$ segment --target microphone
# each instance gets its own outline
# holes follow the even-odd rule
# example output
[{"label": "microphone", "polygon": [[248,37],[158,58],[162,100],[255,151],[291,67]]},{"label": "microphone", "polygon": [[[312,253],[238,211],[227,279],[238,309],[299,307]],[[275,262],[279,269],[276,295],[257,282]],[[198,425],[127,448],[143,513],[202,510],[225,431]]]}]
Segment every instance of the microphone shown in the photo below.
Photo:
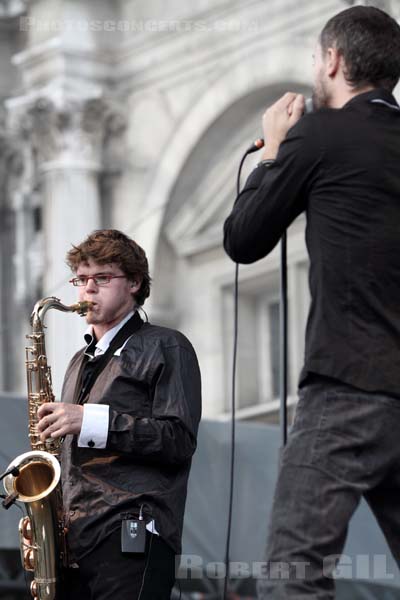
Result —
[{"label": "microphone", "polygon": [[[247,155],[257,151],[263,147],[264,147],[265,143],[265,142],[263,138],[258,138],[258,139],[254,141],[248,149],[247,148],[246,155]],[[313,102],[312,98],[306,98],[305,103],[305,107],[303,115],[304,114],[308,114],[312,112],[313,112]]]}]

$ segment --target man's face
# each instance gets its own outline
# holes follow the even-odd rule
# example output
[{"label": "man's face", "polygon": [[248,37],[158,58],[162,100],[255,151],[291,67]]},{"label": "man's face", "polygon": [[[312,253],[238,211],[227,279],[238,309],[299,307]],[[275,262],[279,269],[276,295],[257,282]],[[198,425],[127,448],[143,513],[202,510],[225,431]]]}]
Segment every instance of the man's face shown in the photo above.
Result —
[{"label": "man's face", "polygon": [[[102,329],[106,330],[111,328],[115,325],[134,307],[133,296],[132,294],[137,291],[137,286],[132,287],[132,282],[125,277],[111,279],[106,285],[96,285],[93,279],[89,279],[86,285],[78,287],[78,297],[79,301],[87,300],[94,304],[93,308],[87,313],[86,319],[89,324],[95,325],[100,325]],[[125,275],[115,263],[100,265],[91,259],[86,263],[80,263],[76,272],[76,277],[95,275]]]},{"label": "man's face", "polygon": [[331,98],[331,95],[329,91],[330,85],[329,78],[327,74],[327,70],[326,57],[323,53],[320,43],[318,43],[315,50],[314,57],[314,83],[312,100],[313,98],[313,105],[316,109],[329,107]]}]

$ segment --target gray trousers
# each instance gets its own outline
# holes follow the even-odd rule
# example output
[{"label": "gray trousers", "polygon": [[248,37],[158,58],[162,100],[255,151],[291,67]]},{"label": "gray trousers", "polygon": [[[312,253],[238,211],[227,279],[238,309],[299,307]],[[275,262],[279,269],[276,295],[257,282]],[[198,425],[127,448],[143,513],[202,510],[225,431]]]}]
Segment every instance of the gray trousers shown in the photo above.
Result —
[{"label": "gray trousers", "polygon": [[320,378],[301,389],[293,426],[288,443],[283,452],[272,512],[266,560],[267,564],[266,573],[258,582],[258,599],[263,600],[332,600],[335,595],[332,573],[345,544],[349,521],[363,495],[367,500],[384,534],[398,565],[400,560],[400,399],[376,393],[365,393],[344,384]]}]

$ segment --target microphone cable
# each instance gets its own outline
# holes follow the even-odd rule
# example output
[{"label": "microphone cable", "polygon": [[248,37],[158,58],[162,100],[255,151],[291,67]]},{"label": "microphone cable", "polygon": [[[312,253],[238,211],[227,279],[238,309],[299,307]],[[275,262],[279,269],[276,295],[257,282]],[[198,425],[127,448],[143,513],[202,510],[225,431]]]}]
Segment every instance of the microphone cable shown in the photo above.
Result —
[{"label": "microphone cable", "polygon": [[[236,381],[237,359],[238,337],[238,327],[239,323],[238,314],[239,296],[238,292],[239,284],[239,264],[236,262],[235,267],[234,294],[234,325],[233,348],[232,373],[231,415],[231,441],[230,446],[231,450],[230,463],[230,478],[229,499],[228,518],[227,533],[225,553],[225,572],[223,594],[223,600],[228,600],[228,587],[230,572],[230,548],[233,508],[235,457],[236,425]],[[240,162],[237,175],[236,188],[236,195],[235,203],[240,195],[240,182],[243,165],[248,155],[260,149],[265,143],[261,140],[257,140],[254,144],[247,149]]]},{"label": "microphone cable", "polygon": [[[239,273],[239,264],[236,263],[235,272],[234,295],[234,337],[233,350],[231,412],[231,446],[229,503],[227,533],[225,555],[225,573],[223,593],[223,600],[228,600],[227,596],[230,571],[229,561],[233,506],[234,476],[235,456],[236,414],[235,408],[236,400],[236,379],[237,357],[238,327],[238,295]],[[281,290],[280,313],[280,361],[281,365],[280,380],[280,416],[282,443],[286,446],[287,436],[287,361],[288,357],[287,328],[288,310],[287,287],[287,236],[285,231],[281,243]],[[261,149],[265,144],[264,138],[257,138],[244,153],[239,165],[236,184],[236,202],[241,194],[240,187],[240,182],[242,167],[248,155]],[[304,113],[310,113],[314,110],[312,98],[306,98],[305,103]]]},{"label": "microphone cable", "polygon": [[233,352],[232,375],[231,417],[231,441],[230,446],[231,450],[230,463],[230,478],[229,501],[228,518],[227,533],[225,555],[225,572],[223,596],[223,600],[227,600],[228,583],[230,574],[230,545],[232,521],[233,507],[234,476],[235,460],[235,454],[236,416],[235,412],[236,394],[236,379],[237,357],[238,325],[238,293],[239,271],[239,264],[236,262],[235,269],[234,298],[234,331]]}]

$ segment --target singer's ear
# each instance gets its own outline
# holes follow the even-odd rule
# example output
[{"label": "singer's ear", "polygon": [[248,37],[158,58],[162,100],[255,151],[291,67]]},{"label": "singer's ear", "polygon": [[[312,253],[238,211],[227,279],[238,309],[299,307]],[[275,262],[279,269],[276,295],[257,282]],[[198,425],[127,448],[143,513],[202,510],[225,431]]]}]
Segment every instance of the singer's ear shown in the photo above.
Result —
[{"label": "singer's ear", "polygon": [[334,78],[336,75],[341,65],[343,69],[344,65],[345,67],[344,62],[342,66],[343,57],[341,53],[339,52],[337,48],[331,47],[326,50],[325,60],[327,68],[327,73],[329,77]]}]

